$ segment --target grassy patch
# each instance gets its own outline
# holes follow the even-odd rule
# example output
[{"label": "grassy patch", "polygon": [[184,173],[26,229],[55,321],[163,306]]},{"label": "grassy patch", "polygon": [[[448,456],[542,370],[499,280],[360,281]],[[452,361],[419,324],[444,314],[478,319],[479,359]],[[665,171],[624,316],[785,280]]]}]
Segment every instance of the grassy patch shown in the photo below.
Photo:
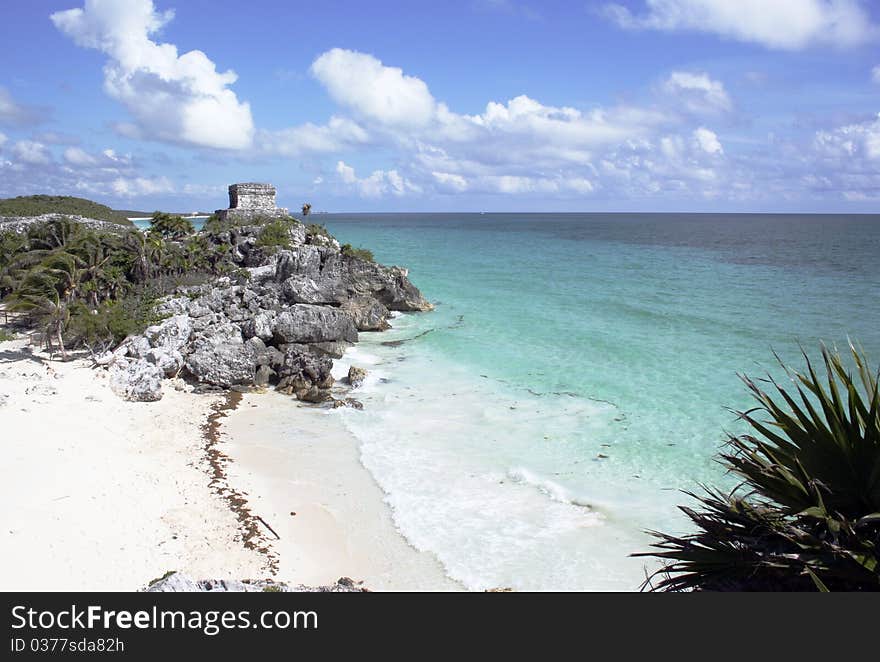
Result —
[{"label": "grassy patch", "polygon": [[16,334],[9,332],[3,329],[0,329],[0,342],[4,342],[14,340],[18,337]]},{"label": "grassy patch", "polygon": [[4,199],[0,199],[0,216],[37,216],[50,213],[73,215],[113,222],[121,225],[132,226],[133,224],[122,214],[106,206],[87,199],[69,196],[31,195]]},{"label": "grassy patch", "polygon": [[372,251],[364,248],[354,248],[349,244],[345,244],[340,248],[343,255],[369,262],[375,262],[375,260]]}]

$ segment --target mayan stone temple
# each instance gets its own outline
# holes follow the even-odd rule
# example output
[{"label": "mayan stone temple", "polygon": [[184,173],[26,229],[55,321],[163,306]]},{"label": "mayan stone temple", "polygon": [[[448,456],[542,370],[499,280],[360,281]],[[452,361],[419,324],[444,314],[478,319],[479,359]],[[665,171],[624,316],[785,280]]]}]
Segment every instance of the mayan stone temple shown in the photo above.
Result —
[{"label": "mayan stone temple", "polygon": [[273,185],[262,183],[239,183],[230,185],[228,189],[229,197],[229,208],[215,211],[220,220],[249,221],[260,218],[288,216],[288,209],[276,207],[276,190]]}]

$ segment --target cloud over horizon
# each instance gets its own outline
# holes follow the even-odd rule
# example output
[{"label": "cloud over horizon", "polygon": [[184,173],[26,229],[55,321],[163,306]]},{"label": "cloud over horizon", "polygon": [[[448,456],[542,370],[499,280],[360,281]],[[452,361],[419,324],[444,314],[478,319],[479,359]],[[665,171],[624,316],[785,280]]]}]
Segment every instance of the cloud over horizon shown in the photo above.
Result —
[{"label": "cloud over horizon", "polygon": [[878,26],[872,23],[864,2],[857,0],[735,0],[645,0],[643,12],[635,12],[617,2],[604,5],[603,13],[620,27],[633,30],[688,31],[711,33],[730,39],[759,44],[771,49],[797,50],[816,45],[844,48],[863,44],[878,37]]},{"label": "cloud over horizon", "polygon": [[229,87],[238,79],[234,71],[218,72],[215,65],[202,51],[194,50],[179,55],[176,45],[156,42],[149,37],[156,35],[174,16],[173,9],[159,13],[151,0],[86,0],[84,7],[55,12],[49,17],[56,27],[81,47],[99,50],[110,57],[104,68],[104,90],[111,97],[122,103],[135,119],[136,125],[127,127],[130,134],[163,141],[217,149],[242,149],[252,146],[254,127],[249,104],[240,101]]}]

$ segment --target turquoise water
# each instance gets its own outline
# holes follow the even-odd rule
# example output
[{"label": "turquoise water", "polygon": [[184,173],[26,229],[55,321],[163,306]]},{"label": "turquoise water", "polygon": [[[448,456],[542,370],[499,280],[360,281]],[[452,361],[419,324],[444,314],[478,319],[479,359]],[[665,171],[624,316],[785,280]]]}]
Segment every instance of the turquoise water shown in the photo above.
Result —
[{"label": "turquoise water", "polygon": [[345,359],[372,371],[362,396],[366,410],[339,413],[361,443],[363,461],[387,495],[398,527],[414,546],[434,552],[451,576],[474,590],[505,585],[520,589],[636,589],[644,578],[644,561],[627,557],[651,543],[644,530],[684,531],[687,524],[675,507],[689,500],[677,490],[698,488],[696,484],[733,485],[713,458],[728,432],[740,429],[728,409],[751,406],[736,372],[757,376],[773,366],[772,350],[797,363],[799,342],[812,350],[820,339],[843,346],[848,335],[860,341],[875,360],[880,358],[880,272],[880,217],[637,215],[472,215],[327,215],[320,218],[340,241],[372,248],[378,261],[408,266],[412,280],[437,307],[433,313],[399,316],[390,332],[361,335],[362,341]]}]

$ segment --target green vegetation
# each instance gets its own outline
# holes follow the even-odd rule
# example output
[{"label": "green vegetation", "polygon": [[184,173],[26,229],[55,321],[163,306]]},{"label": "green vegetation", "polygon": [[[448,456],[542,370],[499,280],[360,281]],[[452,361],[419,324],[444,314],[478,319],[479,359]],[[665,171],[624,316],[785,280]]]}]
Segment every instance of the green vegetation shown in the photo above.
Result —
[{"label": "green vegetation", "polygon": [[70,346],[86,346],[94,352],[116,344],[128,335],[139,332],[157,320],[153,312],[155,300],[179,287],[204,283],[218,275],[229,275],[241,280],[241,272],[231,261],[229,244],[214,244],[204,234],[186,235],[183,227],[177,228],[174,217],[159,217],[152,231],[145,234],[135,229],[117,232],[96,231],[67,218],[30,226],[25,234],[0,233],[0,296],[10,311],[25,313],[27,322],[41,330],[50,350],[56,347],[64,359]]},{"label": "green vegetation", "polygon": [[194,226],[189,220],[179,216],[156,211],[152,214],[150,232],[161,236],[167,239],[179,240],[195,232]]},{"label": "green vegetation", "polygon": [[265,225],[262,229],[256,244],[257,246],[268,249],[272,252],[282,249],[286,249],[291,247],[290,222],[282,220],[273,220]]},{"label": "green vegetation", "polygon": [[3,329],[0,329],[0,342],[4,342],[14,340],[17,338],[17,335],[9,332]]},{"label": "green vegetation", "polygon": [[373,254],[370,250],[363,248],[354,248],[349,244],[344,244],[341,249],[342,254],[351,257],[368,262],[375,262]]},{"label": "green vegetation", "polygon": [[880,591],[880,394],[877,370],[870,369],[864,353],[851,346],[852,370],[838,352],[821,347],[825,374],[820,378],[806,354],[806,374],[782,365],[793,386],[787,389],[771,378],[762,381],[772,385],[773,396],[748,377],[741,377],[759,406],[738,416],[749,425],[752,433],[729,438],[730,451],[721,454],[722,463],[743,481],[730,495],[706,487],[704,495],[689,494],[700,502],[702,510],[681,507],[698,531],[681,537],[656,532],[658,551],[635,555],[660,557],[667,564],[645,583],[661,578],[653,590],[761,590]]},{"label": "green vegetation", "polygon": [[229,217],[225,220],[221,220],[216,214],[212,214],[205,222],[202,229],[209,234],[217,235],[239,227],[266,225],[278,222],[287,223],[299,223],[299,221],[291,216],[283,217],[276,215],[257,216],[248,218],[241,218]]},{"label": "green vegetation", "polygon": [[50,213],[56,213],[68,215],[75,215],[117,223],[121,225],[132,226],[123,213],[117,212],[106,206],[89,200],[75,197],[65,196],[33,195],[4,199],[0,199],[0,216],[37,216]]},{"label": "green vegetation", "polygon": [[320,224],[308,224],[306,227],[306,231],[307,237],[311,238],[316,237],[323,237],[328,239],[332,239],[332,235],[328,231],[324,225]]},{"label": "green vegetation", "polygon": [[270,585],[263,587],[262,592],[273,593],[279,593],[284,591],[281,586],[274,584]]}]

